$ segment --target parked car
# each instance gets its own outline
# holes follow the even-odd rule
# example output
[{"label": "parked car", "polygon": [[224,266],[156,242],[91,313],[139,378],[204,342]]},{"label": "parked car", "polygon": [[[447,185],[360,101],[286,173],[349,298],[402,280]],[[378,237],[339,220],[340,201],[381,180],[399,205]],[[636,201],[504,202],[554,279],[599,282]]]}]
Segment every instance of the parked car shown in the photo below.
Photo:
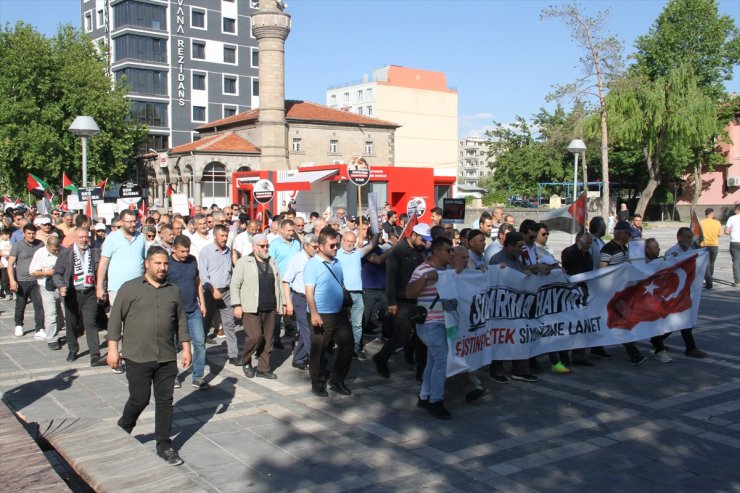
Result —
[{"label": "parked car", "polygon": [[537,205],[526,199],[514,199],[516,200],[511,200],[510,203],[511,207],[520,208],[537,208]]}]

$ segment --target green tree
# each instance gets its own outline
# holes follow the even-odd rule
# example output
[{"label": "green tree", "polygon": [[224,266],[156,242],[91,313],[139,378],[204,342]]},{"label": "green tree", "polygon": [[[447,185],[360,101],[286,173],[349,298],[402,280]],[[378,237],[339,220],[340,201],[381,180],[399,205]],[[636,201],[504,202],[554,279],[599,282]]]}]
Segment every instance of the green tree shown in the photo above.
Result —
[{"label": "green tree", "polygon": [[[594,98],[597,102],[599,118],[602,189],[602,217],[608,217],[610,192],[609,169],[609,142],[607,106],[605,102],[609,83],[621,75],[623,67],[622,50],[622,42],[616,37],[608,34],[607,29],[608,11],[599,12],[593,17],[586,15],[578,4],[573,3],[548,7],[542,11],[541,18],[561,18],[571,31],[571,38],[583,52],[580,62],[583,74],[574,82],[557,86],[548,99],[559,99],[565,96],[574,96],[578,98]],[[584,178],[587,170],[584,166]],[[571,138],[581,135],[573,134]]]},{"label": "green tree", "polygon": [[732,70],[740,61],[740,32],[730,16],[719,14],[717,0],[671,0],[666,6],[647,34],[640,37],[635,42],[637,50],[634,56],[636,62],[631,68],[632,73],[654,80],[664,77],[680,66],[688,65],[696,77],[698,88],[715,100],[719,100],[725,92],[724,82],[732,79]]},{"label": "green tree", "polygon": [[686,166],[693,149],[704,146],[717,133],[717,120],[716,107],[712,99],[700,91],[695,75],[688,66],[683,66],[653,80],[640,77],[627,77],[613,88],[606,100],[609,113],[609,124],[614,143],[627,148],[641,149],[647,173],[647,179],[636,208],[636,213],[643,214],[663,176],[676,177]]},{"label": "green tree", "polygon": [[146,127],[128,122],[130,102],[124,98],[126,88],[114,84],[106,73],[105,53],[102,46],[96,47],[89,38],[70,26],[62,26],[53,38],[45,37],[29,25],[19,22],[14,27],[6,26],[0,32],[0,145],[0,187],[5,192],[17,195],[24,192],[26,173],[33,173],[55,187],[60,185],[63,170],[76,184],[81,185],[81,141],[67,129],[77,115],[89,115],[94,117],[102,131],[88,141],[88,175],[118,179],[130,174],[136,146],[146,135]]}]

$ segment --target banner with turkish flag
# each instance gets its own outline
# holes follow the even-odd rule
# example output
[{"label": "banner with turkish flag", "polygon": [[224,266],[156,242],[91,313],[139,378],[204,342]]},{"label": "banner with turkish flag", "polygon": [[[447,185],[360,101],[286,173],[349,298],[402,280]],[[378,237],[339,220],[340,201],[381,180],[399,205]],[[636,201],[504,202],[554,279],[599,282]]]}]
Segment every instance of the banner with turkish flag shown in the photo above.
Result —
[{"label": "banner with turkish flag", "polygon": [[469,269],[456,273],[452,270],[441,272],[436,286],[444,307],[449,349],[447,371],[448,376],[464,371],[472,371],[496,360],[526,359],[544,353],[646,340],[654,336],[692,327],[696,324],[701,297],[704,274],[708,261],[708,252],[702,249],[648,262],[625,263],[570,277],[555,269],[548,275],[525,275],[511,268],[492,266],[485,272]]}]

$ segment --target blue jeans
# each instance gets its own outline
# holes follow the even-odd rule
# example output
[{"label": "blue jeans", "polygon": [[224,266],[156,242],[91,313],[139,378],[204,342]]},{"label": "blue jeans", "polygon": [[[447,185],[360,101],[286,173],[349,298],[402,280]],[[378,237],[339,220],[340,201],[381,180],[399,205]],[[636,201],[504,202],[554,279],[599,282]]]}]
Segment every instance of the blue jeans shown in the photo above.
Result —
[{"label": "blue jeans", "polygon": [[293,363],[298,364],[308,363],[311,349],[311,331],[306,315],[307,311],[305,295],[297,292],[291,292],[291,298],[292,302],[299,335],[299,338],[294,350]]},{"label": "blue jeans", "polygon": [[191,341],[192,360],[193,368],[192,375],[193,381],[204,376],[205,362],[205,334],[202,315],[199,309],[187,314],[187,323]]},{"label": "blue jeans", "polygon": [[419,396],[424,400],[429,399],[430,402],[437,402],[443,400],[446,375],[446,364],[448,349],[447,337],[445,327],[443,322],[431,322],[416,325],[417,335],[427,347],[427,362],[424,370],[422,383]]},{"label": "blue jeans", "polygon": [[350,292],[353,301],[350,313],[350,319],[352,328],[354,343],[354,352],[359,352],[361,348],[362,332],[362,326],[364,311],[364,307],[363,292]]}]

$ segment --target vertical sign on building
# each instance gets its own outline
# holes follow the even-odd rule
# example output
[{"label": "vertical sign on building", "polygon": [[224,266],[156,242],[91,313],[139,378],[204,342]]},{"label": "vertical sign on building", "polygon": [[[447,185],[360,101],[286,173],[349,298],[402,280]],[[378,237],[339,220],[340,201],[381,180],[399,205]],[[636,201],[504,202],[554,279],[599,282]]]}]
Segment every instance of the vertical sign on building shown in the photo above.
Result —
[{"label": "vertical sign on building", "polygon": [[176,33],[177,39],[176,43],[177,47],[176,54],[176,66],[173,71],[177,74],[177,97],[178,105],[182,107],[185,106],[185,98],[186,98],[184,65],[185,59],[185,41],[184,37],[185,33],[185,23],[184,0],[177,0],[176,23]]}]

